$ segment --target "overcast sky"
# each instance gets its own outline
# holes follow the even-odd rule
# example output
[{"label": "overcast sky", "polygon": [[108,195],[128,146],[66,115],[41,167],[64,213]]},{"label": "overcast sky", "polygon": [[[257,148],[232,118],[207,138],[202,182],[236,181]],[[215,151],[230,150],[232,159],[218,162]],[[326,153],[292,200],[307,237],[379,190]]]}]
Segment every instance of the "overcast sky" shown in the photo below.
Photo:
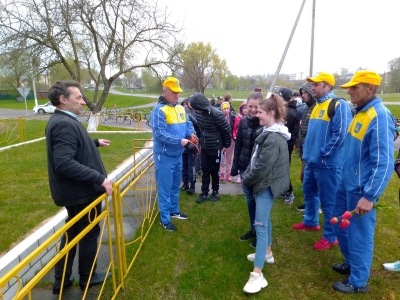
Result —
[{"label": "overcast sky", "polygon": [[[230,70],[235,75],[275,74],[282,55],[303,1],[299,0],[255,0],[241,1],[205,0],[199,1],[177,0],[161,0],[161,4],[167,5],[172,14],[171,18],[181,21],[185,29],[185,43],[198,42],[210,43],[221,59],[225,59]],[[358,67],[366,68],[382,73],[388,70],[388,61],[400,56],[400,43],[399,34],[400,20],[398,7],[400,2],[396,0],[333,0],[316,0],[313,74],[322,71],[334,73],[345,67],[354,72]],[[313,0],[307,0],[280,73],[291,74],[296,73],[304,79],[310,71],[310,59],[312,12]]]}]

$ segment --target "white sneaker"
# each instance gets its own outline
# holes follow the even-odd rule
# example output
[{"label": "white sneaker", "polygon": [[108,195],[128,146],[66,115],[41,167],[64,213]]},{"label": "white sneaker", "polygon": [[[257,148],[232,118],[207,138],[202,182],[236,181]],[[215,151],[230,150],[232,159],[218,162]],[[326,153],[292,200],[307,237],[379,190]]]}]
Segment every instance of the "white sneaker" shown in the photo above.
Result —
[{"label": "white sneaker", "polygon": [[[265,258],[265,262],[270,263],[274,263],[274,259],[272,253],[272,251],[270,254],[266,254]],[[247,260],[251,262],[254,262],[255,258],[255,253],[254,253],[247,255]]]},{"label": "white sneaker", "polygon": [[400,271],[400,261],[396,261],[398,262],[390,263],[384,263],[383,266],[386,270],[393,271]]},{"label": "white sneaker", "polygon": [[250,294],[259,292],[262,288],[265,288],[268,284],[267,280],[264,278],[262,273],[260,274],[258,274],[254,272],[250,272],[250,276],[248,281],[244,287],[243,290],[245,293],[250,293]]}]

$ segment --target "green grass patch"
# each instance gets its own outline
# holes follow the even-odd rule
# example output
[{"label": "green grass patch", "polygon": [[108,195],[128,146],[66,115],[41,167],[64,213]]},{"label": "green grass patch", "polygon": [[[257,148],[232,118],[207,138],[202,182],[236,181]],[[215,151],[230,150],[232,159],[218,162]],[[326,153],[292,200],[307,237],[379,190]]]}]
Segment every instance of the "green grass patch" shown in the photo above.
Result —
[{"label": "green grass patch", "polygon": [[[189,219],[175,221],[179,231],[173,233],[165,231],[156,221],[131,271],[126,279],[125,289],[119,294],[118,299],[196,299],[200,300],[219,299],[385,299],[395,299],[400,293],[400,274],[383,270],[382,263],[399,260],[398,238],[400,230],[398,193],[399,179],[394,175],[380,201],[392,208],[378,211],[378,223],[375,238],[375,250],[370,282],[371,292],[365,295],[346,295],[333,291],[332,284],[337,281],[344,280],[346,276],[335,273],[332,269],[332,264],[344,262],[339,247],[325,251],[315,251],[312,246],[321,236],[321,232],[298,232],[291,229],[292,225],[301,221],[303,213],[296,210],[296,207],[304,202],[299,178],[300,160],[294,152],[291,169],[291,177],[296,199],[293,205],[283,205],[283,199],[276,199],[272,210],[273,244],[274,264],[266,264],[263,272],[270,285],[254,296],[245,295],[242,290],[254,265],[246,260],[247,254],[255,252],[248,243],[239,241],[239,237],[250,229],[246,202],[242,194],[234,196],[222,195],[218,203],[207,202],[199,205],[195,201],[198,195],[190,196],[181,192],[181,210],[189,215]],[[322,214],[319,221],[322,225]]]},{"label": "green grass patch", "polygon": [[[50,195],[48,179],[46,149],[46,141],[42,141],[9,149],[1,152],[0,159],[0,185],[2,188],[2,197],[0,197],[0,230],[1,234],[0,245],[0,253],[6,251],[15,243],[19,241],[33,229],[48,218],[53,216],[60,208],[55,205]],[[100,147],[99,149],[107,172],[109,173],[115,169],[120,163],[133,154],[132,139],[151,139],[151,133],[135,134],[114,134],[94,133],[92,138],[103,138],[111,140],[111,145],[108,147]],[[29,131],[32,136],[40,136],[44,130],[46,121],[34,121],[32,126],[28,125]]]}]

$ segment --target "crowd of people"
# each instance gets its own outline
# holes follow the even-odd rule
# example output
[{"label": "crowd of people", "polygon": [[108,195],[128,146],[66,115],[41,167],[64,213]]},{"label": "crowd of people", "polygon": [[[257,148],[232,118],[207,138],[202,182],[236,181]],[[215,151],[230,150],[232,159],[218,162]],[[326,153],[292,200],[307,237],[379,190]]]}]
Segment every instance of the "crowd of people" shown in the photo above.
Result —
[{"label": "crowd of people", "polygon": [[[261,90],[256,88],[240,106],[237,115],[231,103],[233,97],[229,94],[210,101],[204,94],[196,93],[178,104],[179,94],[181,90],[178,79],[170,77],[163,82],[163,93],[151,116],[153,135],[160,223],[168,231],[178,230],[170,219],[188,219],[187,215],[179,210],[179,190],[195,193],[196,172],[195,163],[199,158],[201,169],[201,190],[196,201],[202,203],[207,200],[218,201],[220,181],[232,181],[232,176],[238,176],[237,182],[241,183],[248,210],[250,228],[238,239],[251,242],[256,251],[246,257],[255,264],[243,291],[247,293],[257,293],[268,284],[262,272],[265,263],[274,263],[272,251],[272,230],[270,214],[274,201],[277,197],[284,197],[284,204],[293,204],[294,196],[291,181],[290,163],[293,149],[297,145],[302,162],[300,176],[305,203],[297,208],[304,211],[302,222],[292,225],[295,231],[313,230],[322,232],[322,237],[312,246],[316,251],[323,251],[338,245],[346,261],[332,265],[333,271],[349,275],[347,279],[333,284],[335,290],[344,293],[369,292],[368,283],[372,261],[376,220],[375,207],[391,176],[395,165],[393,158],[393,141],[394,123],[390,112],[375,95],[382,79],[377,73],[365,70],[355,72],[353,79],[340,87],[346,90],[355,109],[354,117],[348,102],[334,94],[335,79],[333,75],[323,72],[307,79],[298,92],[285,88],[265,99]],[[329,221],[335,216],[339,216],[346,211],[351,211],[364,217],[353,219],[351,226],[345,229]],[[400,262],[383,265],[388,270],[400,270]],[[396,173],[400,175],[400,157],[396,162]],[[323,226],[318,222],[321,209],[324,216]],[[347,168],[342,168],[345,160]],[[179,189],[181,178],[183,183]]]}]

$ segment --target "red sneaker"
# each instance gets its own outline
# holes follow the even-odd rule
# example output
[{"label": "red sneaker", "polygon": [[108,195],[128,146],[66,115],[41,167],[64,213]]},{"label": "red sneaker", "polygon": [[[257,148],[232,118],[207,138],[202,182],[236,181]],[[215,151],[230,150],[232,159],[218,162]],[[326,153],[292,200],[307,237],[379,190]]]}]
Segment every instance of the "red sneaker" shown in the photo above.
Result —
[{"label": "red sneaker", "polygon": [[331,243],[327,240],[324,237],[314,244],[314,249],[318,251],[325,250],[338,245],[338,241],[336,240],[332,243]]},{"label": "red sneaker", "polygon": [[221,174],[220,177],[220,181],[224,181],[224,174]]},{"label": "red sneaker", "polygon": [[296,230],[316,230],[314,231],[320,230],[320,226],[319,225],[317,226],[307,226],[302,223],[294,224],[292,228]]},{"label": "red sneaker", "polygon": [[230,182],[231,182],[232,179],[230,175],[227,175],[226,178],[227,181]]}]

